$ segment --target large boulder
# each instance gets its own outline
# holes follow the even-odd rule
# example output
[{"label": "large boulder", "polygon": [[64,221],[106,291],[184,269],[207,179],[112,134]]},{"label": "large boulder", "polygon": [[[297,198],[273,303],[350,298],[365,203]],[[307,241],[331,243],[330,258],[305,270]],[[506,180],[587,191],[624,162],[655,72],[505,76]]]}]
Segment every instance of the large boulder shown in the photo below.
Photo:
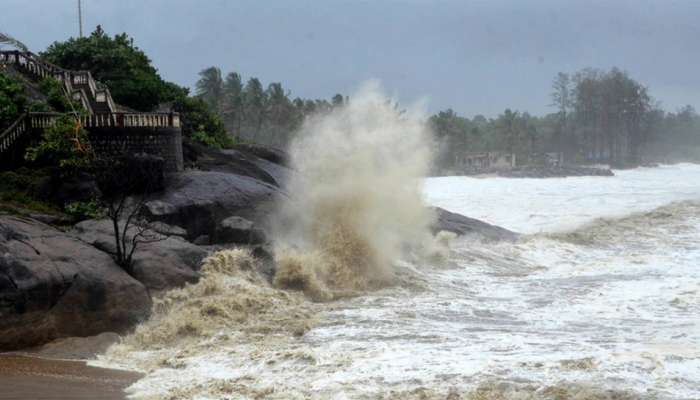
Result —
[{"label": "large boulder", "polygon": [[272,185],[280,187],[286,182],[289,171],[287,154],[282,151],[257,145],[237,145],[231,149],[221,150],[192,143],[185,143],[185,152],[188,163],[196,165],[197,169],[204,171],[224,172],[253,178]]},{"label": "large boulder", "polygon": [[214,243],[223,244],[229,243],[234,244],[260,244],[265,242],[265,234],[262,230],[257,228],[253,222],[237,216],[232,216],[221,221],[218,225],[213,241]]},{"label": "large boulder", "polygon": [[471,235],[479,237],[486,240],[501,241],[501,240],[512,241],[518,239],[518,234],[500,227],[486,223],[482,221],[464,216],[460,214],[454,213],[438,207],[433,207],[436,218],[431,228],[434,233],[441,231],[447,231],[452,232],[458,235]]},{"label": "large boulder", "polygon": [[231,173],[210,171],[187,171],[171,175],[166,190],[156,198],[146,203],[147,213],[150,219],[182,227],[188,232],[188,239],[192,240],[203,235],[216,238],[218,224],[228,217],[237,216],[253,222],[258,229],[265,230],[269,215],[274,211],[276,202],[287,195],[278,187],[255,178]]},{"label": "large boulder", "polygon": [[[199,276],[198,272],[201,265],[201,261],[208,255],[208,251],[194,244],[188,242],[179,236],[169,236],[161,234],[159,240],[149,243],[143,243],[138,245],[133,257],[133,276],[151,291],[160,291],[183,286],[187,283],[196,282]],[[84,242],[113,255],[116,251],[112,222],[108,220],[85,220],[76,225],[71,233]],[[183,230],[176,227],[170,227],[166,230],[178,232]],[[133,231],[130,231],[126,238],[130,240]],[[165,226],[155,225],[156,231]]]},{"label": "large boulder", "polygon": [[59,337],[92,335],[106,331],[121,331],[146,318],[149,314],[151,302],[145,287],[115,264],[110,256],[68,234],[35,220],[0,215],[0,350],[15,349],[43,343]]},{"label": "large boulder", "polygon": [[[288,196],[283,189],[291,173],[287,154],[277,149],[253,145],[237,145],[230,149],[219,150],[188,142],[183,146],[187,163],[198,169],[170,175],[165,191],[151,199],[146,205],[149,219],[183,227],[187,232],[186,239],[203,245],[225,243],[257,243],[262,242],[268,229],[269,217],[274,210],[276,202],[285,200]],[[240,227],[249,223],[253,224],[249,227]]]}]

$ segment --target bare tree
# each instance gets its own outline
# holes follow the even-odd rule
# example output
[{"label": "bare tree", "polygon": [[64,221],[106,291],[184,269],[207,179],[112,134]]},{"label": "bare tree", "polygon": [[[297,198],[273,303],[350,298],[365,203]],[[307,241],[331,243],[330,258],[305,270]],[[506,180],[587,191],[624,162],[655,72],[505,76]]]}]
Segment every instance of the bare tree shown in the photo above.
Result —
[{"label": "bare tree", "polygon": [[163,159],[145,155],[133,156],[107,157],[96,160],[96,174],[98,185],[102,193],[102,202],[113,228],[115,248],[114,258],[116,263],[128,273],[133,276],[134,255],[139,246],[160,241],[167,239],[167,235],[160,233],[154,223],[150,222],[144,212],[146,203],[150,198],[152,193],[163,187]]}]

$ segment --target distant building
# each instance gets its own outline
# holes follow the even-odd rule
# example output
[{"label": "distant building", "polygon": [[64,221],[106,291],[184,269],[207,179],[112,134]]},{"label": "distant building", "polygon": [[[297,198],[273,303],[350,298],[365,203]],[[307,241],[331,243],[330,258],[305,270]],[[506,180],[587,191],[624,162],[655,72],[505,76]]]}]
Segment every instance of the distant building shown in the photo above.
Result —
[{"label": "distant building", "polygon": [[516,159],[515,154],[498,152],[485,152],[481,153],[467,153],[461,156],[458,156],[457,164],[468,173],[477,173],[495,171],[509,170],[515,167],[516,163]]},{"label": "distant building", "polygon": [[560,167],[563,163],[563,152],[548,152],[546,153],[542,153],[538,156],[540,157],[539,162],[545,166],[550,167]]}]

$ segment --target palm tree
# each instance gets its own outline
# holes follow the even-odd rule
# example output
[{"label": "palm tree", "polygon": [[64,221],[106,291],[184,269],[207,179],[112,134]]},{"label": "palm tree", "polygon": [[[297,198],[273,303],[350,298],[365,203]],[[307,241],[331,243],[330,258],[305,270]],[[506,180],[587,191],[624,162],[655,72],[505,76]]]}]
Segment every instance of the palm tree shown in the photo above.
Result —
[{"label": "palm tree", "polygon": [[222,108],[223,92],[224,94],[222,74],[220,69],[216,67],[210,67],[203,70],[199,73],[200,77],[196,84],[196,95],[203,99],[210,109],[216,112],[220,112]]}]

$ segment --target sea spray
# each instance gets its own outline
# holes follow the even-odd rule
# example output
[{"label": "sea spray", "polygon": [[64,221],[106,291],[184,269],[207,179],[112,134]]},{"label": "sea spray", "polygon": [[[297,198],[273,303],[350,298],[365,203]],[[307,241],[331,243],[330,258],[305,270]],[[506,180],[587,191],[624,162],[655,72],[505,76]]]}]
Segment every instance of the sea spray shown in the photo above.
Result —
[{"label": "sea spray", "polygon": [[417,110],[401,111],[381,92],[376,82],[367,83],[345,104],[328,113],[307,119],[290,148],[292,166],[298,172],[290,180],[288,189],[293,199],[281,205],[278,215],[275,238],[278,269],[275,281],[279,286],[304,290],[317,300],[329,299],[328,291],[360,290],[385,284],[392,280],[392,262],[401,256],[402,249],[420,247],[427,240],[431,240],[428,229],[432,216],[421,195],[420,179],[427,174],[431,160],[431,147],[423,113]]},{"label": "sea spray", "polygon": [[[277,303],[249,313],[243,322],[206,324],[197,337],[189,334],[165,337],[165,345],[141,345],[133,338],[124,338],[124,353],[111,352],[103,366],[139,369],[148,374],[127,391],[133,399],[363,399],[644,399],[699,398],[696,361],[699,357],[697,327],[698,303],[699,218],[697,202],[685,202],[596,225],[588,236],[603,237],[603,241],[577,240],[541,233],[513,242],[453,241],[447,266],[398,261],[395,265],[395,286],[354,298],[322,303],[308,301],[302,293],[276,289],[253,273],[258,266],[244,252],[220,253],[205,266],[206,286],[191,285],[182,293],[181,300],[193,304],[199,289],[209,300],[269,296]],[[606,217],[612,198],[632,207],[641,199],[646,203],[669,185],[669,180],[655,178],[662,171],[649,169],[595,199],[601,204],[585,212]],[[558,180],[544,180],[541,184],[551,188],[549,198],[571,201],[574,208],[587,203],[588,184],[562,191]],[[513,180],[495,180],[501,194],[483,201],[495,210],[512,212]],[[522,187],[518,191],[521,203],[529,203],[542,189]],[[670,184],[688,181],[698,188],[696,168]],[[309,320],[314,329],[298,338],[293,327],[306,325]],[[447,184],[441,190],[454,192],[454,184],[474,185],[474,179]],[[558,209],[548,209],[547,219],[559,220]],[[182,307],[171,303],[163,307],[179,314]],[[434,244],[441,245],[451,235],[439,235]],[[475,190],[472,200],[484,194]]]},{"label": "sea spray", "polygon": [[[273,288],[258,271],[258,261],[246,249],[232,249],[215,253],[204,260],[201,271],[201,277],[198,283],[167,292],[163,297],[155,299],[151,318],[138,326],[134,332],[108,351],[105,359],[118,364],[120,360],[131,360],[128,367],[149,371],[155,368],[177,364],[177,359],[186,354],[196,354],[211,346],[212,340],[223,346],[266,340],[278,336],[282,339],[301,335],[315,323],[314,312],[310,304],[303,295]],[[148,352],[149,356],[139,360],[132,359],[131,352]]]}]

